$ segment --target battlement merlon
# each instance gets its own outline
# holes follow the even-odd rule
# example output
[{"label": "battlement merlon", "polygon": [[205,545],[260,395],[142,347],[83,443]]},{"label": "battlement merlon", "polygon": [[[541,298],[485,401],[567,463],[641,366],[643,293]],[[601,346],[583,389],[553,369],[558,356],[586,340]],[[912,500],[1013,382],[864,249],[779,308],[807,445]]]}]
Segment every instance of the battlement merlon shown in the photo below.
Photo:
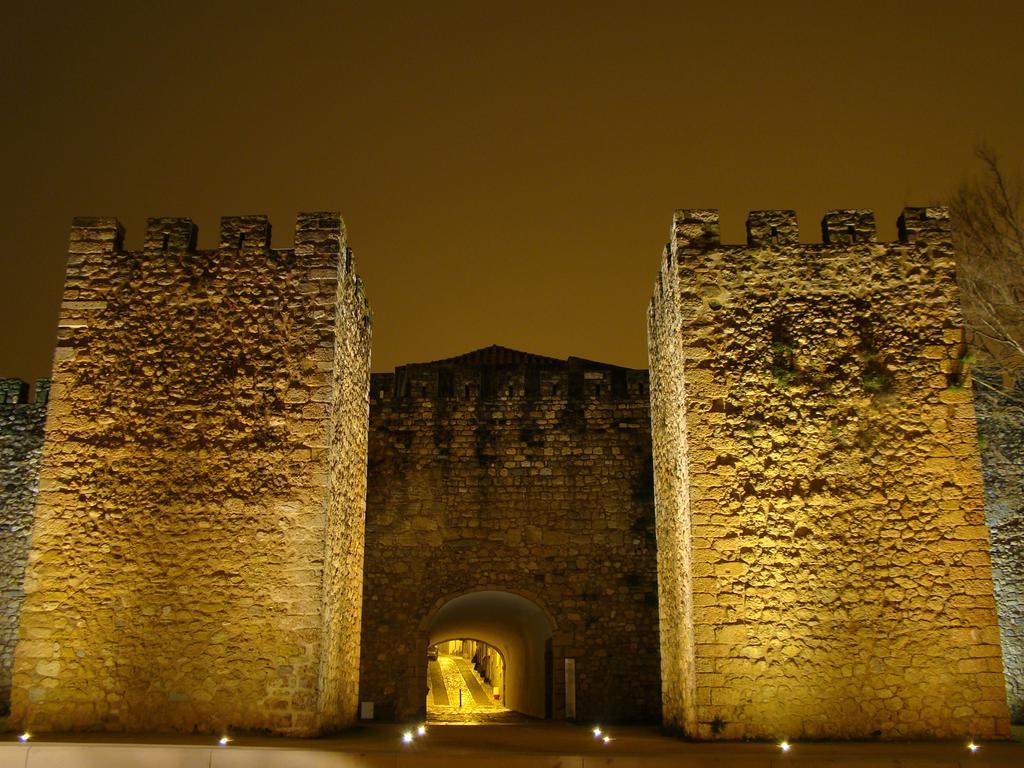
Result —
[{"label": "battlement merlon", "polygon": [[[296,258],[314,268],[319,267],[323,268],[336,267],[341,283],[345,280],[346,276],[353,275],[355,270],[352,252],[347,246],[347,230],[341,214],[336,212],[311,212],[298,214],[295,233],[295,252]],[[361,291],[361,284],[356,284],[354,288]]]},{"label": "battlement merlon", "polygon": [[902,213],[897,222],[900,243],[910,243],[924,241],[942,243],[951,243],[952,233],[949,211],[946,207],[930,207],[904,208]]},{"label": "battlement merlon", "polygon": [[796,212],[792,210],[759,210],[749,212],[746,223],[747,241],[748,246],[782,246],[798,244],[799,234]]},{"label": "battlement merlon", "polygon": [[20,379],[12,378],[4,378],[0,380],[0,404],[22,404],[27,402],[28,390],[29,388],[27,383]]},{"label": "battlement merlon", "polygon": [[328,251],[341,254],[341,245],[347,241],[347,234],[345,224],[340,212],[310,212],[298,214],[296,225],[295,242],[296,251],[300,255],[313,250]]},{"label": "battlement merlon", "polygon": [[844,209],[829,211],[823,218],[821,223],[822,243],[832,245],[846,245],[855,243],[870,242],[876,241],[876,227],[874,211],[865,209]]},{"label": "battlement merlon", "polygon": [[124,235],[124,228],[116,218],[110,217],[77,217],[73,219],[69,241],[69,253],[72,257],[76,256],[87,256],[93,254],[110,254],[122,251]]},{"label": "battlement merlon", "polygon": [[190,218],[179,218],[163,217],[147,219],[147,228],[143,248],[144,253],[151,254],[165,252],[196,251],[198,229]]},{"label": "battlement merlon", "polygon": [[243,216],[226,216],[221,218],[220,229],[219,251],[230,251],[245,253],[251,252],[264,253],[270,248],[271,236],[271,227],[267,215],[245,215]]},{"label": "battlement merlon", "polygon": [[672,228],[670,232],[670,244],[674,253],[682,250],[711,250],[721,245],[719,218],[719,211],[715,209],[679,209],[674,212]]}]

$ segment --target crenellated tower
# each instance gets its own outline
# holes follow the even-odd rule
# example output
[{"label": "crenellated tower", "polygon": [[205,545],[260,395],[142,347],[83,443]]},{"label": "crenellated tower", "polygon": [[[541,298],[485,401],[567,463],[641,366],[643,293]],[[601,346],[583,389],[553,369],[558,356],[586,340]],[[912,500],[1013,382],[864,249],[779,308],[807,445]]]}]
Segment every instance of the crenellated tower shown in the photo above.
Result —
[{"label": "crenellated tower", "polygon": [[822,243],[801,244],[793,211],[756,211],[747,218],[747,245],[722,245],[717,210],[677,210],[649,314],[664,718],[700,738],[867,737],[1006,737],[1008,725],[971,389],[947,213],[941,208],[907,208],[900,217],[898,242],[879,243],[871,210],[833,210],[822,221]]},{"label": "crenellated tower", "polygon": [[141,250],[124,251],[122,226],[113,218],[75,218],[72,230],[14,678],[13,721],[37,730],[217,731],[230,726],[306,736],[353,722],[357,706],[370,328],[368,308],[338,213],[299,214],[294,249],[272,249],[266,216],[224,217],[216,250],[196,250],[196,226],[186,218],[150,218]]}]

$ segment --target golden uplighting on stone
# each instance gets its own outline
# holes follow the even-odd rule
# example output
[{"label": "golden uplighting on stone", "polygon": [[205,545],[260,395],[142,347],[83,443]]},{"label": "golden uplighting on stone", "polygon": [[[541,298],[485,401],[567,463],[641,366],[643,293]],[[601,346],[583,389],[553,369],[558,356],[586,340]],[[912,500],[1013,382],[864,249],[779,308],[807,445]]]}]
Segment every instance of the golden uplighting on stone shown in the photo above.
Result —
[{"label": "golden uplighting on stone", "polygon": [[948,212],[942,208],[905,208],[898,222],[898,240],[879,242],[872,210],[833,210],[821,221],[822,243],[801,243],[793,210],[751,211],[746,244],[722,243],[717,210],[679,209],[673,219],[648,315],[663,670],[665,720],[695,738],[768,738],[798,729],[813,738],[953,738],[969,729],[997,739],[1010,735],[974,411],[964,372],[964,336]]}]

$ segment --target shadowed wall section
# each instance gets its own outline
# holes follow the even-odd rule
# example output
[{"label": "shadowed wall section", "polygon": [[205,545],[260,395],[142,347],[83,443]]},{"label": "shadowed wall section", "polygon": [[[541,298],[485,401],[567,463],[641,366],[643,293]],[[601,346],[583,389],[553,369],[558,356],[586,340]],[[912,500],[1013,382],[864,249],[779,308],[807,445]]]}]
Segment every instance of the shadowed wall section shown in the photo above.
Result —
[{"label": "shadowed wall section", "polygon": [[[985,486],[986,514],[990,532],[994,582],[1000,625],[1008,701],[1012,722],[1024,724],[1024,497],[1024,405],[1024,375],[1018,374],[1014,387],[1008,388],[998,375],[989,372],[987,379],[976,389],[976,402]],[[976,372],[975,379],[986,375]]]},{"label": "shadowed wall section", "polygon": [[824,218],[820,245],[799,245],[793,212],[763,211],[749,215],[747,247],[720,244],[717,211],[677,211],[649,317],[665,719],[697,737],[1006,737],[1009,731],[984,511],[977,437],[947,217],[943,209],[906,209],[900,221],[900,242],[877,243],[871,211],[835,211]]},{"label": "shadowed wall section", "polygon": [[196,230],[188,219],[150,219],[142,250],[123,252],[121,227],[114,219],[76,219],[72,231],[32,542],[14,673],[13,721],[38,730],[215,731],[229,726],[305,735],[351,722],[356,714],[369,356],[369,314],[338,214],[302,214],[298,220],[295,250],[271,250],[269,223],[261,216],[224,218],[216,251],[196,252]]},{"label": "shadowed wall section", "polygon": [[18,617],[23,597],[23,580],[28,553],[37,488],[48,392],[50,384],[48,379],[37,380],[34,397],[30,398],[28,384],[17,379],[0,379],[0,716],[8,714],[10,707],[12,666],[18,630]]}]

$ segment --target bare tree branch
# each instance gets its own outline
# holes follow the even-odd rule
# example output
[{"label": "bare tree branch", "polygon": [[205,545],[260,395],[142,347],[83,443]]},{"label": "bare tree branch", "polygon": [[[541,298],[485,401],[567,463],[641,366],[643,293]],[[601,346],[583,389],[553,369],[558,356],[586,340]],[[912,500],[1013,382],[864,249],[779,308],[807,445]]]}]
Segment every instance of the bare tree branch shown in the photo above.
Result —
[{"label": "bare tree branch", "polygon": [[1015,399],[1015,380],[1024,372],[1024,180],[1019,173],[1007,177],[996,153],[984,145],[975,151],[982,167],[980,174],[962,183],[949,201],[958,261],[958,272],[969,342],[978,365],[998,374],[1003,383],[1001,395]]}]

